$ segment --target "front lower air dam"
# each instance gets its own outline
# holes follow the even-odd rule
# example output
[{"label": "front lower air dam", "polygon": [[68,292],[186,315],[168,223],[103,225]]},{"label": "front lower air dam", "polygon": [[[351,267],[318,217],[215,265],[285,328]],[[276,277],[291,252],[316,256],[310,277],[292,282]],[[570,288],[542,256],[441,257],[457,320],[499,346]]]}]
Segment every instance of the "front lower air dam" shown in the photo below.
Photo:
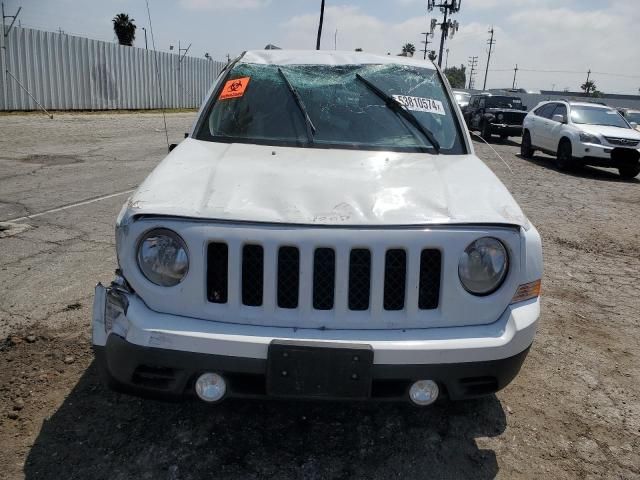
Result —
[{"label": "front lower air dam", "polygon": [[223,377],[216,373],[204,373],[197,378],[195,385],[195,390],[198,397],[203,401],[211,403],[220,401],[224,396],[226,392],[226,383]]}]

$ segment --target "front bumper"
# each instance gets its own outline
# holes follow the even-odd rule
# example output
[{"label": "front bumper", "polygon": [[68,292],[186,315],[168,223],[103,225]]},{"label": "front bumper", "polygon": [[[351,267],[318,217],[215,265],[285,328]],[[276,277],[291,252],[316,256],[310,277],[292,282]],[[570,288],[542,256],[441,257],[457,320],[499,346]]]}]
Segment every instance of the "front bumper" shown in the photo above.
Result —
[{"label": "front bumper", "polygon": [[489,325],[443,328],[396,330],[327,330],[250,326],[210,321],[157,313],[149,309],[138,296],[117,287],[106,288],[98,284],[94,304],[93,341],[97,362],[103,377],[112,388],[131,393],[166,398],[180,398],[193,396],[193,385],[198,375],[207,371],[219,372],[229,383],[228,396],[257,397],[266,395],[266,376],[269,345],[275,340],[310,342],[320,347],[333,343],[369,345],[373,351],[371,398],[399,400],[406,398],[408,388],[414,380],[431,379],[436,380],[451,399],[462,399],[492,393],[506,386],[517,375],[534,337],[539,313],[539,303],[537,299],[510,306],[497,321]]},{"label": "front bumper", "polygon": [[491,123],[491,133],[493,133],[505,136],[522,136],[522,131],[523,125],[513,125],[497,123]]},{"label": "front bumper", "polygon": [[[623,166],[633,166],[638,164],[640,160],[640,149],[636,149],[598,144],[580,143],[574,150],[573,154],[574,160],[584,165],[590,165],[615,168]],[[615,149],[617,153],[621,151],[627,155],[617,156],[614,152]]]}]

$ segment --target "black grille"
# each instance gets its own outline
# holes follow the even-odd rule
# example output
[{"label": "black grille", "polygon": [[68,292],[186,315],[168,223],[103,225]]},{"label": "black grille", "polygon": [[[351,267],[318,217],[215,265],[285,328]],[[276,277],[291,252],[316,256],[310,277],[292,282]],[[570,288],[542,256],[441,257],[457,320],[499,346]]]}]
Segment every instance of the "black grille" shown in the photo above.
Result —
[{"label": "black grille", "polygon": [[335,253],[333,249],[327,248],[319,248],[315,250],[314,257],[313,288],[313,307],[318,310],[329,310],[333,308],[334,302],[335,280]]},{"label": "black grille", "polygon": [[441,254],[439,250],[430,249],[426,249],[421,251],[420,264],[419,291],[419,299],[418,303],[419,308],[424,310],[437,308],[439,300],[440,286]]},{"label": "black grille", "polygon": [[295,247],[280,247],[278,254],[277,295],[278,307],[283,308],[294,309],[298,307],[299,285],[299,250]]},{"label": "black grille", "polygon": [[527,112],[503,112],[503,119],[502,121],[495,119],[499,123],[503,123],[511,125],[521,125],[523,122]]},{"label": "black grille", "polygon": [[261,306],[263,302],[263,276],[264,254],[262,246],[258,245],[244,245],[242,253],[242,303],[249,306]]},{"label": "black grille", "polygon": [[226,303],[228,299],[228,248],[226,243],[211,243],[208,245],[207,262],[207,294],[209,302],[220,303]]},{"label": "black grille", "polygon": [[349,288],[348,295],[349,309],[358,311],[367,310],[369,307],[370,297],[371,263],[371,254],[369,250],[365,249],[354,249],[350,252],[349,275]]},{"label": "black grille", "polygon": [[385,261],[384,288],[384,310],[402,310],[404,306],[406,279],[406,252],[401,249],[391,249],[386,252]]},{"label": "black grille", "polygon": [[634,147],[640,143],[640,142],[632,139],[628,139],[613,137],[605,137],[608,143],[612,144],[613,145],[617,145],[630,147]]}]

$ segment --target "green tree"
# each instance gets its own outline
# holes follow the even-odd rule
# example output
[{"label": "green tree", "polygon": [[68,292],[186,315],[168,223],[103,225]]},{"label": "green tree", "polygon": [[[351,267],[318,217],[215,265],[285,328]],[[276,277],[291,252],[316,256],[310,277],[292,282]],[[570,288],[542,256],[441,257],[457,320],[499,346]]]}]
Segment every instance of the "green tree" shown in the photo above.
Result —
[{"label": "green tree", "polygon": [[436,62],[435,61],[437,57],[437,53],[436,55],[435,50],[432,50],[428,52],[428,57],[432,62]]},{"label": "green tree", "polygon": [[595,82],[591,80],[589,80],[582,84],[580,87],[584,92],[586,96],[590,96],[591,92],[595,92],[597,88]]},{"label": "green tree", "polygon": [[402,48],[402,55],[404,56],[411,57],[414,55],[415,51],[415,46],[411,43],[406,43]]},{"label": "green tree", "polygon": [[114,31],[118,39],[120,45],[132,46],[135,39],[136,26],[133,18],[129,18],[128,14],[121,13],[118,14],[112,19]]},{"label": "green tree", "polygon": [[464,65],[460,65],[460,67],[450,67],[444,70],[444,72],[452,88],[464,88],[466,84],[466,68]]}]

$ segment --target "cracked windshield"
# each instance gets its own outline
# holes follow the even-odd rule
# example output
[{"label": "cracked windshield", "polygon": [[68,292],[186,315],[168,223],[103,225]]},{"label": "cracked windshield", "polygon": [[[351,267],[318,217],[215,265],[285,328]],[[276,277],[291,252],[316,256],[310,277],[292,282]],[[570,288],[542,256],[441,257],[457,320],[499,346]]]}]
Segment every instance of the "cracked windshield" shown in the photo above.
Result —
[{"label": "cracked windshield", "polygon": [[[218,94],[205,123],[199,133],[199,138],[212,141],[258,143],[280,145],[404,151],[424,151],[457,154],[464,151],[452,108],[438,74],[435,69],[396,65],[290,65],[284,66],[249,64],[240,63],[235,66],[228,76],[222,92]],[[369,86],[367,82],[392,98],[389,104]],[[401,107],[420,123],[415,125],[406,115],[398,111]],[[436,140],[437,147],[422,130],[427,130]],[[311,127],[307,129],[307,117]]]}]

